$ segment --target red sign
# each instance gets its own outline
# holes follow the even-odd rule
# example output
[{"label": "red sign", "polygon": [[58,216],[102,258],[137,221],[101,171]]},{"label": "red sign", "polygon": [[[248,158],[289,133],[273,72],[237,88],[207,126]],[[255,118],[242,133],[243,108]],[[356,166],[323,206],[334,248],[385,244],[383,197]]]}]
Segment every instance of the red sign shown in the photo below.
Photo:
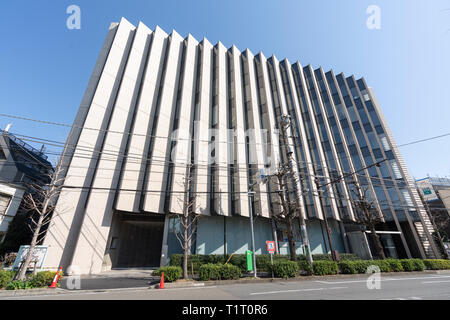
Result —
[{"label": "red sign", "polygon": [[266,241],[267,249],[268,252],[271,253],[275,253],[275,241]]}]

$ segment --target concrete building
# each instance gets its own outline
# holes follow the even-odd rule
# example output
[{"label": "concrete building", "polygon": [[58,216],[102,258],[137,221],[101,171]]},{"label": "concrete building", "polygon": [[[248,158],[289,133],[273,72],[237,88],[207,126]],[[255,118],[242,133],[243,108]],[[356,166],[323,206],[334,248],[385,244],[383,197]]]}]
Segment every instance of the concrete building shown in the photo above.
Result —
[{"label": "concrete building", "polygon": [[[196,194],[195,211],[201,214],[192,252],[200,254],[244,253],[250,246],[249,207],[248,186],[256,180],[260,171],[270,175],[284,157],[277,138],[281,115],[290,115],[289,143],[293,151],[302,195],[300,202],[306,215],[308,232],[313,253],[329,252],[323,217],[327,215],[332,231],[333,247],[340,252],[354,252],[370,256],[364,231],[356,222],[356,213],[351,203],[351,186],[344,180],[322,192],[323,204],[313,182],[315,176],[323,176],[323,182],[342,174],[356,171],[384,158],[389,159],[380,166],[360,171],[357,177],[359,184],[370,186],[370,193],[385,221],[380,227],[386,251],[390,256],[411,257],[436,257],[438,253],[430,236],[432,228],[372,90],[365,81],[288,61],[240,50],[234,46],[227,48],[220,42],[213,46],[206,38],[199,42],[191,34],[184,38],[173,30],[169,35],[158,27],[152,30],[140,22],[137,27],[124,20],[111,24],[69,136],[63,161],[66,178],[56,209],[65,212],[52,221],[44,244],[50,246],[46,262],[48,268],[75,265],[84,273],[95,273],[112,268],[153,267],[165,264],[172,253],[181,251],[174,234],[178,224],[171,214],[181,212],[187,164],[193,164],[191,195]],[[277,209],[273,200],[273,184],[257,184],[252,204],[254,209],[256,253],[266,253],[265,241],[277,239],[279,253],[287,253],[286,236],[282,226],[272,222],[271,215]],[[301,239],[297,229],[298,252],[302,254]]]},{"label": "concrete building", "polygon": [[430,214],[432,215],[436,226],[439,230],[445,241],[450,243],[450,178],[428,177],[427,178],[416,180],[416,184],[419,190],[422,194],[423,199],[427,202]]},{"label": "concrete building", "polygon": [[38,150],[33,147],[14,135],[6,131],[0,130],[0,244],[5,239],[9,225],[19,211],[24,193],[28,190],[28,184],[33,183],[42,185],[49,182],[48,174],[52,169],[52,165],[48,162],[47,157],[42,150]]}]

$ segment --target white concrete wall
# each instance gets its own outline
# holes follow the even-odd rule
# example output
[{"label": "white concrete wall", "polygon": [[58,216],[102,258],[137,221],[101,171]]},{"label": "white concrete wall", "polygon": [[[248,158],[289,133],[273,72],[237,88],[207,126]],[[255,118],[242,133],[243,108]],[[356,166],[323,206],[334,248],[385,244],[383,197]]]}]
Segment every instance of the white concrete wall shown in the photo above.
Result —
[{"label": "white concrete wall", "polygon": [[25,191],[21,188],[12,186],[8,184],[0,183],[0,194],[5,196],[10,197],[9,203],[4,214],[0,215],[0,232],[5,234],[8,230],[9,225],[16,215],[18,209],[21,203]]}]

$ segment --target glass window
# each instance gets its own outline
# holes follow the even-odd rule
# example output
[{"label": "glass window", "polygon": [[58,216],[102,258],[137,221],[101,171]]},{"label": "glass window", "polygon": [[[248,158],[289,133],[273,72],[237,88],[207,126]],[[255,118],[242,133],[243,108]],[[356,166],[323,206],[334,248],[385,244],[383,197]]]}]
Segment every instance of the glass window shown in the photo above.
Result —
[{"label": "glass window", "polygon": [[364,128],[366,132],[367,133],[368,133],[373,131],[372,127],[370,123],[366,123],[364,124]]},{"label": "glass window", "polygon": [[383,155],[380,149],[378,148],[376,148],[372,150],[374,155],[377,160],[379,160],[383,159]]},{"label": "glass window", "polygon": [[390,150],[385,152],[387,159],[391,160],[395,159],[393,152]]},{"label": "glass window", "polygon": [[351,144],[353,145],[349,145],[348,148],[351,155],[358,155],[357,149],[355,145]]},{"label": "glass window", "polygon": [[384,132],[384,131],[381,125],[377,125],[376,127],[375,125],[375,129],[377,133],[378,134],[383,134]]},{"label": "glass window", "polygon": [[361,127],[358,121],[353,121],[355,122],[352,122],[353,129],[356,131],[362,130],[361,129]]},{"label": "glass window", "polygon": [[363,156],[364,157],[370,157],[371,155],[368,147],[361,147],[360,150],[361,148],[361,152]]}]

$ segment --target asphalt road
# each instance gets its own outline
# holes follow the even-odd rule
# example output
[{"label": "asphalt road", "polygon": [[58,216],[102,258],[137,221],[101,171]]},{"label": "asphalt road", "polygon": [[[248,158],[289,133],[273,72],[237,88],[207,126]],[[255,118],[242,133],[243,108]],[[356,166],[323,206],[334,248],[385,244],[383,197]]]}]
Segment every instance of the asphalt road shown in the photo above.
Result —
[{"label": "asphalt road", "polygon": [[297,281],[283,281],[268,283],[235,284],[199,287],[161,289],[135,288],[126,289],[122,288],[116,289],[88,291],[79,290],[61,294],[46,294],[30,296],[1,297],[0,299],[17,300],[131,300],[251,300],[332,300],[339,299],[352,300],[450,300],[450,274],[381,275],[378,289],[376,282],[371,281],[368,289],[367,277],[348,277],[330,280],[323,280],[317,279]]}]

